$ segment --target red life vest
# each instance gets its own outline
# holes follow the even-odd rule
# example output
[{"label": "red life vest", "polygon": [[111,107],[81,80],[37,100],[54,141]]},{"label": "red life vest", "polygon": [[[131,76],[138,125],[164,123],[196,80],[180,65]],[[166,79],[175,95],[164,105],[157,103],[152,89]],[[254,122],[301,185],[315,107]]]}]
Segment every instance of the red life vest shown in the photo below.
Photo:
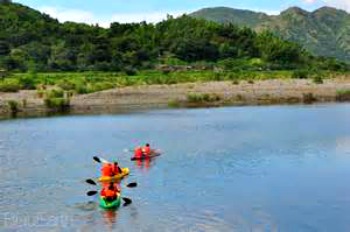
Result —
[{"label": "red life vest", "polygon": [[134,157],[137,158],[141,158],[143,154],[142,151],[141,147],[137,147],[134,152]]},{"label": "red life vest", "polygon": [[151,155],[151,150],[149,146],[145,146],[141,149],[143,150],[143,154],[145,154],[147,156]]}]

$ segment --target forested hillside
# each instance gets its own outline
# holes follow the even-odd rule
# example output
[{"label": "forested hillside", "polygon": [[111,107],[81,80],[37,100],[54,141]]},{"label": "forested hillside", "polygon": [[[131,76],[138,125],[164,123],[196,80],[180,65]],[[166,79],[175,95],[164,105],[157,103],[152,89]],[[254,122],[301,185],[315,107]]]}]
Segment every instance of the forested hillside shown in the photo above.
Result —
[{"label": "forested hillside", "polygon": [[113,23],[110,28],[106,29],[100,27],[68,22],[62,24],[46,15],[22,5],[13,3],[3,2],[0,6],[0,69],[23,71],[34,69],[38,71],[86,71],[90,70],[107,71],[114,71],[151,69],[160,64],[185,64],[199,62],[207,65],[220,63],[230,68],[238,67],[250,69],[299,69],[303,68],[326,69],[344,69],[346,65],[331,59],[314,58],[300,46],[294,43],[285,41],[266,31],[258,33],[251,29],[238,27],[232,24],[221,24],[191,17],[185,15],[175,19],[169,16],[167,20],[156,24],[139,23],[125,24]]},{"label": "forested hillside", "polygon": [[206,8],[198,11],[191,14],[192,17],[209,20],[214,22],[223,23],[233,23],[242,26],[246,26],[253,29],[258,32],[264,30],[268,30],[284,39],[298,43],[314,54],[320,56],[333,57],[350,62],[350,14],[344,11],[329,7],[323,7],[313,12],[309,12],[297,7],[292,7],[284,11],[279,15],[275,16],[269,16],[267,14],[244,10],[240,10],[223,7],[217,7],[215,8]]}]

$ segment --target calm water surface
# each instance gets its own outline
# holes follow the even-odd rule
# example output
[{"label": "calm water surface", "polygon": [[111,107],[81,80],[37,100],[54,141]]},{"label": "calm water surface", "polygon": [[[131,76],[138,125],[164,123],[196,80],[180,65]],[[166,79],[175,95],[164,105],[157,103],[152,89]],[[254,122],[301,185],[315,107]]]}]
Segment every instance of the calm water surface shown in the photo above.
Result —
[{"label": "calm water surface", "polygon": [[[184,110],[168,110],[126,115],[76,116],[0,121],[0,157],[1,161],[0,200],[0,231],[109,231],[276,231],[350,231],[350,104],[334,105],[249,107]],[[133,204],[113,212],[107,212],[98,208],[95,197],[87,197],[84,193],[97,188],[84,183],[85,178],[97,178],[100,165],[91,159],[95,154],[110,160],[117,159],[121,165],[129,167],[132,173],[124,182],[138,181],[139,187],[132,189],[123,188],[123,194],[133,200]],[[122,151],[147,141],[163,150],[164,154],[149,163],[136,163],[129,161],[130,154]]]}]

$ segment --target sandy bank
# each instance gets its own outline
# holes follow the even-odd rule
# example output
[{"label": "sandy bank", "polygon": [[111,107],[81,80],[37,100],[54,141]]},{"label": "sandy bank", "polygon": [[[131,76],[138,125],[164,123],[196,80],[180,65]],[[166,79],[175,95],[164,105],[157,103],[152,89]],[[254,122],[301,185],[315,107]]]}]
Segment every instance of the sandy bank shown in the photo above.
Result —
[{"label": "sandy bank", "polygon": [[[310,80],[297,80],[293,79],[285,80],[278,79],[274,80],[255,81],[252,84],[242,80],[238,85],[231,82],[188,83],[186,84],[164,85],[134,86],[108,90],[85,95],[80,95],[72,97],[70,101],[71,106],[70,113],[77,114],[119,112],[149,108],[163,108],[169,105],[181,107],[211,106],[230,105],[250,105],[273,104],[291,104],[321,102],[332,102],[337,100],[337,90],[350,90],[350,76],[331,79],[325,80],[323,84],[315,84]],[[17,93],[0,93],[0,115],[3,117],[12,113],[7,101],[14,101],[18,102],[19,114],[25,116],[46,114],[49,110],[45,107],[43,99],[39,98],[35,91],[21,91]],[[187,96],[192,93],[201,94],[210,94],[219,96],[217,100],[209,102],[190,102]]]}]

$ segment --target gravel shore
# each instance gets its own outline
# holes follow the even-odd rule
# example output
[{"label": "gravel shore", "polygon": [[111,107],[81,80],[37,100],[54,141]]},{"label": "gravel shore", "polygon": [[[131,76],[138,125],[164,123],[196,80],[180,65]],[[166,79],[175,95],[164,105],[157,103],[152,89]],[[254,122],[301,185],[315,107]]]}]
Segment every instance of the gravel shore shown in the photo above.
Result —
[{"label": "gravel shore", "polygon": [[[113,113],[135,111],[147,109],[173,107],[199,107],[233,105],[253,105],[286,104],[298,104],[320,102],[333,102],[337,101],[337,91],[342,90],[350,90],[350,76],[344,76],[334,79],[326,79],[323,84],[316,84],[309,80],[300,80],[292,79],[284,80],[280,79],[256,81],[252,82],[242,81],[240,83],[224,82],[188,83],[184,84],[164,85],[150,85],[119,88],[83,95],[79,95],[73,96],[70,100],[70,113],[75,114],[106,113]],[[18,116],[36,116],[45,115],[50,111],[45,106],[43,99],[38,97],[36,91],[21,91],[17,93],[0,93],[0,117],[8,117],[11,113],[11,107],[9,107],[9,101],[16,101],[18,106]],[[191,102],[188,97],[191,93],[199,95],[204,94],[217,96],[217,100],[208,102],[203,101],[199,102]]]}]

